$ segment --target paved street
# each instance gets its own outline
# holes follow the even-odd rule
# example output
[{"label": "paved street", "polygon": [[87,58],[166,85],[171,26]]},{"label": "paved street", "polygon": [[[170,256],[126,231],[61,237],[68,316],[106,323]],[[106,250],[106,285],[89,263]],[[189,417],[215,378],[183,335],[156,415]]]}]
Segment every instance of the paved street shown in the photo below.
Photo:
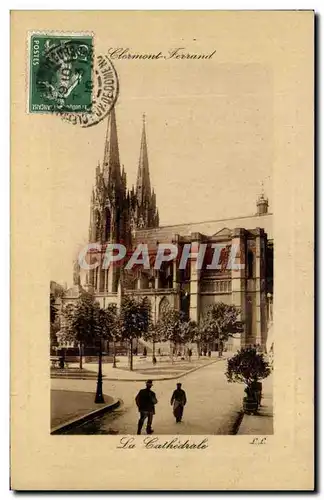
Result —
[{"label": "paved street", "polygon": [[[155,434],[181,434],[185,435],[214,434],[230,434],[242,404],[243,392],[244,388],[242,384],[228,384],[224,374],[226,363],[225,359],[200,369],[181,378],[180,380],[187,395],[188,402],[185,408],[183,422],[179,424],[175,423],[170,402],[172,392],[175,388],[177,380],[155,381],[153,388],[157,396],[156,414],[153,423]],[[120,408],[74,430],[68,433],[81,434],[136,434],[138,414],[134,399],[139,389],[145,387],[142,382],[109,381],[103,380],[103,392],[116,398],[120,398],[123,402]],[[89,380],[76,380],[52,379],[52,389],[78,390],[83,391],[95,391],[95,381]]]},{"label": "paved street", "polygon": [[94,411],[104,407],[115,402],[110,396],[105,396],[105,404],[96,404],[94,401],[94,397],[93,393],[89,393],[78,391],[73,391],[51,390],[51,429],[62,425],[72,420],[80,418]]}]

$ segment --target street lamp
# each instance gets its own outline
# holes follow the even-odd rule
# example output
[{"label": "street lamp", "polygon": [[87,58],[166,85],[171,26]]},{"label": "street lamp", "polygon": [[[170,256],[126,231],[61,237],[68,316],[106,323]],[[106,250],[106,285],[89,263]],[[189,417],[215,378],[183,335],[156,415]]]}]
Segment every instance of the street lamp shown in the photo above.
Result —
[{"label": "street lamp", "polygon": [[101,404],[105,403],[102,388],[103,383],[102,374],[102,342],[100,337],[99,351],[98,364],[97,389],[96,390],[95,403],[97,404]]}]

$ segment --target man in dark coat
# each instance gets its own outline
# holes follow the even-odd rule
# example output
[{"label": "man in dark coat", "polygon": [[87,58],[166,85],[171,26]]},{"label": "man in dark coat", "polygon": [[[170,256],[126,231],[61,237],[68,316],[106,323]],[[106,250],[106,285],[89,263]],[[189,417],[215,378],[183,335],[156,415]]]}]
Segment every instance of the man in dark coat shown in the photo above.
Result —
[{"label": "man in dark coat", "polygon": [[146,430],[147,434],[152,434],[153,432],[152,426],[153,416],[155,413],[155,406],[158,402],[155,394],[151,389],[153,385],[152,379],[146,382],[146,388],[139,391],[135,399],[138,410],[140,413],[140,417],[138,423],[138,427],[137,434],[141,434],[141,431],[145,420],[147,417],[147,425]]},{"label": "man in dark coat", "polygon": [[176,419],[177,423],[181,422],[183,414],[184,407],[187,401],[185,392],[182,388],[181,389],[182,385],[181,383],[177,383],[177,388],[173,393],[171,399],[171,405],[173,405],[173,413]]}]

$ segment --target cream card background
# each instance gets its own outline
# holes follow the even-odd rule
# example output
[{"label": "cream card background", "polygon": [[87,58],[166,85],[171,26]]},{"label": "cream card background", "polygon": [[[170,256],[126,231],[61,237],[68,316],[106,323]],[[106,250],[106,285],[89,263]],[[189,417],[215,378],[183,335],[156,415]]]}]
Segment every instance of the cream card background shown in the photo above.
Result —
[{"label": "cream card background", "polygon": [[[11,230],[12,246],[11,399],[12,488],[17,489],[309,489],[313,486],[313,172],[314,165],[313,42],[313,12],[128,12],[16,11],[11,14],[11,149],[12,179]],[[81,145],[84,138],[79,128],[61,122],[57,116],[26,114],[27,73],[27,32],[33,30],[90,31],[95,32],[95,50],[104,54],[108,47],[135,47],[139,53],[185,46],[194,38],[198,39],[200,52],[217,50],[216,62],[227,64],[263,64],[271,69],[273,81],[273,129],[272,204],[274,215],[275,268],[275,371],[274,375],[275,431],[264,446],[251,445],[249,436],[209,436],[209,448],[200,451],[156,450],[118,450],[119,436],[50,436],[49,431],[50,401],[48,313],[48,290],[55,259],[52,248],[57,248],[54,207],[59,207],[55,197],[59,196],[60,158],[66,155],[73,140]],[[137,73],[135,61],[115,65],[121,81],[129,86]],[[169,81],[167,65],[159,65],[158,76],[175,95],[182,91],[179,82]],[[67,188],[61,177],[61,190],[71,189],[71,203],[88,207],[89,199],[77,200],[71,187]],[[150,93],[150,72],[141,65],[143,76],[141,84],[146,93]],[[185,71],[199,71],[192,61],[181,61]],[[212,181],[202,177],[198,180],[202,188]],[[253,175],[255,166],[251,165],[251,182],[255,182]],[[199,205],[196,209],[196,221],[200,220]],[[102,131],[97,143],[102,150]],[[208,87],[208,66],[205,64],[206,82]],[[96,165],[88,165],[93,172]]]}]

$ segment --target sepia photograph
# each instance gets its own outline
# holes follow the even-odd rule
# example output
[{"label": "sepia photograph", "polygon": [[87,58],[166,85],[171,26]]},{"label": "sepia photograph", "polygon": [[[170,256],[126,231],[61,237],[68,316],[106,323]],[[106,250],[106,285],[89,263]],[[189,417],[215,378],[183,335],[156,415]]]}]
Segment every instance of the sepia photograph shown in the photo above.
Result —
[{"label": "sepia photograph", "polygon": [[[72,229],[73,215],[61,208],[59,221],[68,250],[63,256],[53,248],[53,260],[59,258],[59,272],[54,262],[50,285],[51,434],[173,434],[178,435],[273,434],[273,408],[272,371],[274,360],[273,315],[273,284],[274,250],[271,197],[272,191],[273,124],[271,104],[273,97],[271,72],[266,65],[215,65],[212,60],[215,54],[185,53],[181,48],[165,53],[131,53],[129,49],[109,48],[106,60],[110,68],[103,70],[102,60],[94,61],[102,75],[102,84],[94,82],[94,106],[90,116],[65,113],[66,105],[62,104],[67,127],[79,126],[85,116],[85,128],[95,122],[96,147],[90,142],[86,147],[86,157],[80,158],[74,148],[67,149],[64,161],[75,174],[93,180],[83,190],[90,194],[81,201],[89,215],[78,220],[78,231]],[[184,92],[171,98],[162,94],[163,106],[154,104],[157,98],[141,96],[140,104],[127,106],[129,97],[124,91],[122,78],[119,83],[120,103],[117,95],[105,114],[97,111],[106,91],[112,98],[117,85],[112,77],[125,59],[139,61],[139,73],[144,62],[157,63],[160,56],[176,63],[185,58],[200,67],[186,86],[185,72],[180,82]],[[44,41],[40,61],[52,58],[54,50],[66,65],[76,38]],[[162,92],[152,67],[145,67],[147,88]],[[82,196],[76,187],[74,192],[60,195],[61,200],[69,197],[68,212],[78,211],[72,202]],[[211,66],[207,91],[202,70],[207,64]],[[69,250],[80,245],[73,261],[68,260]],[[134,139],[130,146],[125,139],[131,131]],[[170,132],[175,140],[170,148]],[[71,68],[71,87],[75,69]],[[144,114],[133,113],[140,107]],[[51,209],[58,213],[53,200]],[[130,166],[128,156],[134,159]]]},{"label": "sepia photograph", "polygon": [[311,490],[314,479],[314,310],[314,227],[314,11],[134,11],[58,10],[11,12],[11,487],[16,490],[71,491],[230,491]]}]

